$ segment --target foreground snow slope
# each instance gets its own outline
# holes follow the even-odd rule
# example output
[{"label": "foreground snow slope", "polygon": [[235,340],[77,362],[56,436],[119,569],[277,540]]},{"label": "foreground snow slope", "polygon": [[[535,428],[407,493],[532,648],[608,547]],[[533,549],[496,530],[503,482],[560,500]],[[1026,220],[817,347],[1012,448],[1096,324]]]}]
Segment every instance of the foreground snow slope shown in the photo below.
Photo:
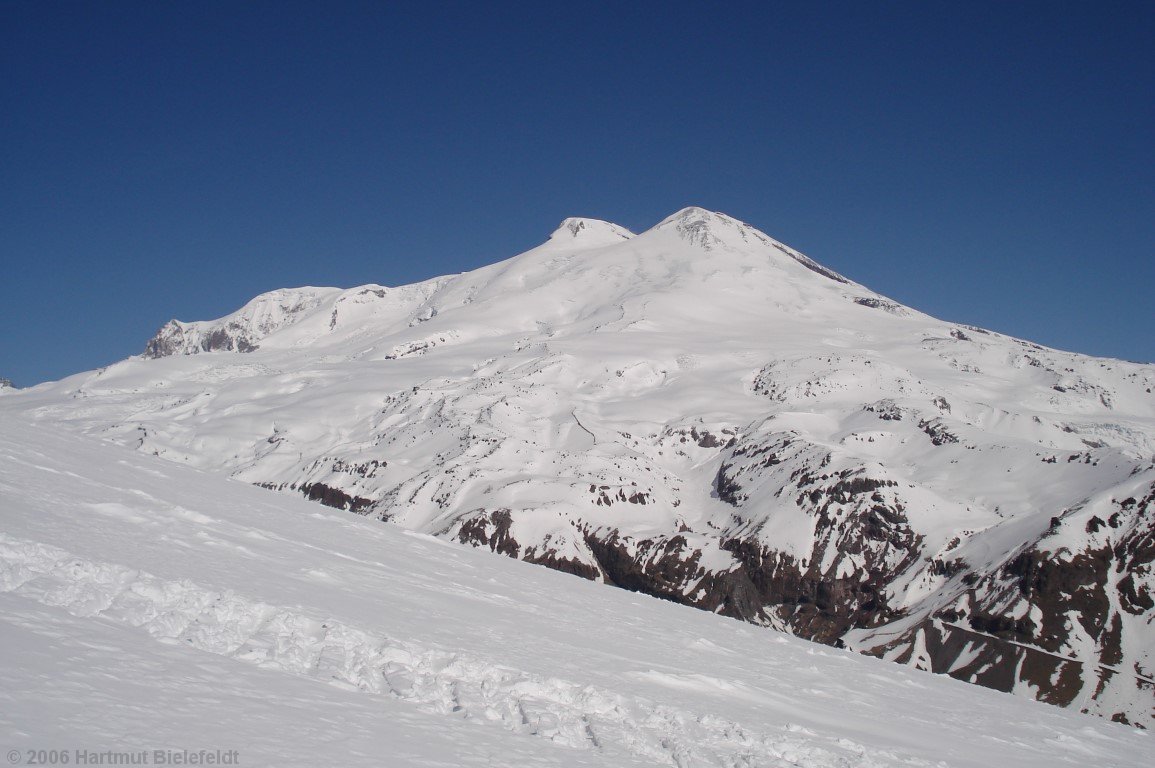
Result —
[{"label": "foreground snow slope", "polygon": [[140,358],[0,398],[0,407],[238,479],[598,580],[1022,695],[1150,727],[1155,720],[1155,367],[1070,354],[924,315],[859,286],[731,217],[690,207],[638,235],[602,221],[570,219],[539,247],[483,269],[403,287],[307,288],[266,293],[225,319],[165,325]]},{"label": "foreground snow slope", "polygon": [[623,590],[616,590],[254,488],[112,445],[5,416],[0,419],[0,743],[7,749],[238,749],[244,766],[390,765],[963,766],[1141,766],[1149,762],[1153,742],[1147,733],[830,648]]}]

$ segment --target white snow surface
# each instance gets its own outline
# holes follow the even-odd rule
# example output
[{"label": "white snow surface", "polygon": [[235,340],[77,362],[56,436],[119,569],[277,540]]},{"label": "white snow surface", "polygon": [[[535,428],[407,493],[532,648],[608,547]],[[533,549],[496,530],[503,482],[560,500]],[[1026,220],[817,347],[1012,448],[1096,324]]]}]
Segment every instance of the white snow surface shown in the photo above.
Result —
[{"label": "white snow surface", "polygon": [[[169,460],[296,496],[317,485],[346,494],[361,510],[412,531],[458,540],[505,509],[518,557],[550,556],[601,573],[585,537],[614,535],[632,555],[643,541],[681,536],[709,573],[728,573],[739,567],[724,540],[752,541],[842,579],[889,569],[880,598],[901,614],[896,623],[852,629],[842,638],[856,648],[874,650],[933,613],[966,602],[965,574],[991,575],[1042,539],[1055,552],[1111,551],[1127,535],[1138,541],[1151,513],[1115,504],[1155,488],[1155,366],[1078,355],[927,316],[850,281],[740,221],[698,208],[686,208],[641,234],[594,219],[568,219],[538,248],[481,269],[401,287],[307,288],[275,290],[220,320],[166,324],[141,357],[0,397],[0,416],[105,439]],[[1155,612],[1111,597],[1105,627],[1117,620],[1120,652],[1100,693],[1087,681],[1069,705],[1151,725]],[[824,497],[823,522],[798,478],[824,473],[884,481],[879,503],[903,512],[902,533],[918,544],[914,557],[887,541],[867,543],[872,562],[834,536],[817,536],[869,513],[868,505]],[[1098,671],[1105,653],[1072,616],[1070,641],[1043,651]],[[1138,593],[1155,595],[1155,573],[1120,562],[1111,579],[1133,578]],[[722,469],[735,481],[729,504],[718,493]],[[676,586],[688,601],[698,594],[698,578]],[[780,615],[754,617],[786,629]],[[78,464],[70,470],[90,478],[95,470]]]},{"label": "white snow surface", "polygon": [[1148,733],[781,635],[775,632],[492,555],[284,496],[6,413],[0,420],[0,744],[23,755],[37,749],[104,751],[236,749],[242,766],[761,766],[811,768],[863,766],[1147,766],[1154,746]]}]

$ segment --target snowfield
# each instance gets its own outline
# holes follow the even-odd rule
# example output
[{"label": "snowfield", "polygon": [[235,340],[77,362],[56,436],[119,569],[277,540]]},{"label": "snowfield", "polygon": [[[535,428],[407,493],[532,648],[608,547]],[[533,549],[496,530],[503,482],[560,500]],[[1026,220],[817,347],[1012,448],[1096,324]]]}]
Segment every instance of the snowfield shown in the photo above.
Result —
[{"label": "snowfield", "polygon": [[[406,286],[279,289],[259,296],[223,319],[165,324],[136,358],[26,390],[0,389],[0,418],[104,440],[212,474],[571,574],[1027,698],[1146,728],[1155,727],[1155,366],[1063,352],[972,326],[936,319],[887,299],[725,214],[687,207],[640,234],[592,219],[567,219],[541,246],[484,268]],[[92,521],[140,517],[136,505],[84,507]],[[640,682],[701,697],[711,684],[655,677]],[[309,578],[355,591],[365,585],[322,568]],[[137,565],[60,545],[96,568]],[[566,719],[557,740],[581,741],[581,727]],[[508,721],[508,704],[485,702],[482,709]],[[375,638],[358,611],[347,625]],[[213,545],[211,520],[199,522],[206,546]],[[94,469],[79,463],[69,471],[95,479]],[[686,750],[714,739],[694,733]]]},{"label": "snowfield", "polygon": [[1155,746],[1145,732],[828,647],[624,590],[618,590],[337,511],[7,414],[0,419],[0,745],[9,750],[57,749],[99,751],[236,749],[244,766],[633,765],[710,766],[1146,766]]}]

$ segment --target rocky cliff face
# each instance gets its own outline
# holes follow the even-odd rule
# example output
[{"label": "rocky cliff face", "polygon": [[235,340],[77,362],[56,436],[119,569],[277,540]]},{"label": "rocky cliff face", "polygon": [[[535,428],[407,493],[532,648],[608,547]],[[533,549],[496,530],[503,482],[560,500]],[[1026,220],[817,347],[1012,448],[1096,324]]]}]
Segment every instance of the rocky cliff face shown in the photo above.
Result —
[{"label": "rocky cliff face", "polygon": [[218,322],[170,324],[150,342],[146,355],[79,378],[5,398],[1,408],[18,408],[238,479],[614,585],[1003,690],[1141,725],[1151,725],[1155,666],[1155,522],[1155,366],[1083,357],[928,317],[859,286],[739,221],[699,209],[685,209],[639,236],[605,222],[570,218],[541,247],[481,270],[400,288],[312,289],[273,292]]}]

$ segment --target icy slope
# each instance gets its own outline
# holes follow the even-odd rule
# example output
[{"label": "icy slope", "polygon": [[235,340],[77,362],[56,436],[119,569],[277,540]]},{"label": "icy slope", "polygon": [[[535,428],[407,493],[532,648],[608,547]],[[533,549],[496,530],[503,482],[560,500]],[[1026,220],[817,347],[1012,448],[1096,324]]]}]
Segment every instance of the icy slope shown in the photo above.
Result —
[{"label": "icy slope", "polygon": [[1155,515],[1155,367],[1075,355],[929,317],[880,296],[730,217],[690,207],[640,234],[588,219],[568,219],[542,246],[489,267],[410,286],[276,291],[217,321],[165,326],[142,357],[2,398],[0,407],[243,480],[551,567],[1045,701],[1150,726],[1155,702]]},{"label": "icy slope", "polygon": [[154,750],[236,749],[248,766],[392,765],[958,766],[1140,766],[1150,757],[1151,737],[1145,733],[822,646],[650,598],[597,585],[312,505],[111,445],[6,417],[0,423],[0,635],[2,639],[0,728],[6,749]]}]

